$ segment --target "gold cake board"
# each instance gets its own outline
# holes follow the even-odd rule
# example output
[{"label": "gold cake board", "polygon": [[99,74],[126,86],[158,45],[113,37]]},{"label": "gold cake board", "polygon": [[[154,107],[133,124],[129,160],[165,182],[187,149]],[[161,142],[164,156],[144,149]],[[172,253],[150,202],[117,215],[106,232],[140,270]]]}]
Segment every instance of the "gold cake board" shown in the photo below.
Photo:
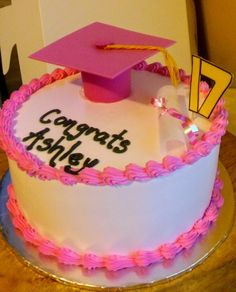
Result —
[{"label": "gold cake board", "polygon": [[[27,265],[38,272],[55,280],[72,286],[95,291],[109,287],[109,291],[119,289],[119,291],[133,289],[152,288],[156,287],[164,281],[172,279],[186,272],[190,271],[202,262],[213,253],[216,248],[226,239],[232,227],[234,216],[234,196],[233,189],[230,178],[224,166],[220,163],[219,165],[220,171],[220,175],[224,182],[223,195],[224,199],[224,203],[219,216],[216,222],[205,236],[200,237],[194,247],[177,255],[174,260],[152,265],[146,268],[139,268],[125,269],[115,272],[110,272],[103,269],[97,269],[89,271],[79,267],[60,265],[53,259],[39,254],[35,248],[25,242],[15,230],[12,225],[6,206],[7,195],[5,195],[2,187],[0,195],[0,227],[5,240],[11,249],[17,256],[21,260]],[[5,177],[5,181],[9,176],[8,172]]]}]

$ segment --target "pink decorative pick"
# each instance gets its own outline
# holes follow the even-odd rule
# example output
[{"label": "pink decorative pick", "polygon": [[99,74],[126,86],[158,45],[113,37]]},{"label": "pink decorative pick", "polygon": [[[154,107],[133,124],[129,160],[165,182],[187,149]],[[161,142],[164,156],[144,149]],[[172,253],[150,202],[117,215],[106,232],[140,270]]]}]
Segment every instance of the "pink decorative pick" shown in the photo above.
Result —
[{"label": "pink decorative pick", "polygon": [[157,97],[151,99],[151,104],[155,107],[160,109],[161,111],[160,115],[166,114],[167,113],[171,116],[175,118],[180,120],[182,122],[181,124],[183,128],[185,135],[188,137],[190,144],[195,144],[198,138],[199,132],[198,128],[192,121],[192,120],[177,111],[176,109],[172,108],[167,108],[167,102],[165,97]]}]

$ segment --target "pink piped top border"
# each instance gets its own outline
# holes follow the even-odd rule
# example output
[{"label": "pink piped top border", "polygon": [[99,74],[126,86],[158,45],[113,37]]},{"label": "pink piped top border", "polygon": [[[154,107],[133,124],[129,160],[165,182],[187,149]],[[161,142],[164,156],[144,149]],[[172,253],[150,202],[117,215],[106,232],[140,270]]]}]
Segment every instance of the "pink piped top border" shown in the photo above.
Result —
[{"label": "pink piped top border", "polygon": [[[200,139],[179,157],[166,155],[163,159],[161,163],[153,160],[148,161],[144,167],[133,163],[128,164],[123,170],[108,166],[101,171],[91,168],[85,168],[77,175],[68,174],[64,172],[63,167],[59,168],[54,168],[46,164],[35,155],[26,150],[26,146],[22,144],[21,140],[14,135],[14,130],[15,118],[18,110],[24,102],[28,100],[32,94],[41,88],[56,81],[78,73],[78,70],[67,69],[56,69],[50,74],[45,74],[38,79],[34,79],[27,85],[22,85],[19,90],[12,93],[10,99],[5,102],[0,112],[0,146],[7,154],[9,158],[16,161],[19,168],[26,172],[30,176],[35,176],[42,180],[58,180],[66,185],[73,185],[78,183],[82,183],[90,185],[125,185],[135,181],[145,181],[166,175],[186,165],[192,164],[197,161],[202,157],[207,156],[215,146],[220,143],[221,139],[225,132],[228,121],[228,116],[227,112],[224,108],[224,100],[220,99],[211,116],[211,125],[210,130],[202,135]],[[167,67],[163,66],[159,63],[153,63],[148,65],[145,61],[134,67],[135,70],[144,70],[165,76],[169,76]],[[189,83],[190,78],[181,68],[179,71],[182,82]],[[210,89],[204,81],[201,85],[201,90],[206,92]]]},{"label": "pink piped top border", "polygon": [[215,222],[219,214],[220,209],[223,204],[223,199],[221,192],[223,184],[217,173],[210,203],[202,218],[196,221],[190,230],[181,234],[173,243],[165,243],[152,250],[140,250],[134,251],[126,255],[113,254],[101,256],[91,253],[79,253],[65,246],[58,246],[50,240],[45,238],[39,234],[37,230],[28,223],[25,217],[19,208],[13,187],[10,183],[8,187],[8,198],[7,207],[11,215],[14,227],[20,231],[24,239],[36,247],[41,254],[54,257],[60,263],[68,265],[81,266],[87,269],[104,268],[110,271],[116,271],[124,268],[141,267],[145,267],[151,264],[173,259],[176,255],[184,249],[190,249],[201,235],[205,235],[213,222]]}]

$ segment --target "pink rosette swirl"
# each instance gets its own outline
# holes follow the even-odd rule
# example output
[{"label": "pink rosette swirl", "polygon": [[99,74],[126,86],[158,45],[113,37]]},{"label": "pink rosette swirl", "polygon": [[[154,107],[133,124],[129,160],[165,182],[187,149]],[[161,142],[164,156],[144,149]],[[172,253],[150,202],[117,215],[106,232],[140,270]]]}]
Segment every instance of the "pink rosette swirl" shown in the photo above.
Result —
[{"label": "pink rosette swirl", "polygon": [[220,178],[219,175],[215,181],[215,187],[214,191],[221,191],[223,187],[224,183],[223,182]]},{"label": "pink rosette swirl", "polygon": [[[25,153],[26,152],[25,147],[21,142],[22,141],[18,138],[16,138],[14,137],[9,144],[9,147],[16,152],[16,158],[18,154],[19,156],[20,154],[20,158],[22,158],[22,153]],[[32,154],[29,154],[30,158],[31,157],[30,155]]]},{"label": "pink rosette swirl", "polygon": [[224,202],[224,198],[221,196],[220,190],[213,192],[213,196],[212,199],[217,208],[219,209],[223,206]]},{"label": "pink rosette swirl", "polygon": [[135,70],[141,71],[146,69],[147,67],[147,62],[145,61],[143,61],[139,63],[132,68]]},{"label": "pink rosette swirl", "polygon": [[[218,124],[219,125],[215,124],[217,125],[212,125],[211,130],[212,131],[216,133],[221,137],[226,133],[226,126],[228,125],[223,126]],[[226,124],[228,124],[227,122]]]},{"label": "pink rosette swirl", "polygon": [[31,153],[26,151],[26,150],[21,151],[23,152],[16,152],[16,155],[20,155],[19,156],[17,159],[17,163],[19,168],[25,171],[26,171],[29,176],[35,176],[39,170],[40,166],[41,168],[42,163],[36,156]]},{"label": "pink rosette swirl", "polygon": [[59,249],[52,241],[44,239],[41,243],[39,247],[38,245],[38,249],[40,253],[48,256],[57,256],[57,250]]},{"label": "pink rosette swirl", "polygon": [[61,181],[63,184],[68,185],[73,185],[77,183],[78,181],[77,176],[67,173],[64,171],[64,167],[60,167],[60,168],[57,173],[59,181]]},{"label": "pink rosette swirl", "polygon": [[[0,120],[1,124],[0,131],[2,135],[7,136],[9,132],[11,135],[13,131],[12,130],[13,127],[12,118],[10,118],[6,115],[5,115],[3,110],[0,109]],[[0,138],[2,138],[1,135]]]},{"label": "pink rosette swirl", "polygon": [[182,247],[176,243],[171,243],[173,244],[164,244],[159,247],[158,250],[162,256],[163,258],[164,259],[169,260],[173,259],[176,255],[177,253],[181,251]]},{"label": "pink rosette swirl", "polygon": [[211,131],[207,131],[209,132],[204,133],[202,137],[202,140],[213,145],[218,145],[221,141],[221,135],[219,133]]},{"label": "pink rosette swirl", "polygon": [[30,89],[31,87],[32,93],[33,93],[40,89],[41,87],[41,85],[39,79],[35,79],[37,78],[33,79],[32,79],[29,84]]},{"label": "pink rosette swirl", "polygon": [[64,70],[68,76],[74,75],[80,72],[79,71],[79,70],[71,68],[66,68],[68,67],[64,68]]},{"label": "pink rosette swirl", "polygon": [[21,231],[25,229],[26,227],[27,229],[27,223],[23,215],[21,215],[21,214],[13,218],[13,224],[15,227],[17,229]]},{"label": "pink rosette swirl", "polygon": [[67,265],[79,265],[80,261],[80,255],[72,250],[68,248],[64,247],[57,249],[57,256],[59,263],[61,263]]},{"label": "pink rosette swirl", "polygon": [[21,104],[26,101],[29,97],[30,96],[25,93],[26,92],[15,91],[11,93],[10,99],[14,104],[16,109],[20,108]]},{"label": "pink rosette swirl", "polygon": [[192,228],[192,230],[188,232],[184,233],[177,238],[176,242],[183,248],[187,249],[191,248],[199,236],[198,231],[197,233],[196,229]]},{"label": "pink rosette swirl", "polygon": [[[18,92],[20,91],[13,91],[10,96],[10,97],[9,101],[10,99],[11,101],[14,105],[14,109],[17,109],[15,110],[19,109],[22,103],[22,100],[26,99],[25,98],[24,94],[20,93]],[[19,98],[19,95],[21,95],[21,98]],[[5,103],[6,102],[4,102],[3,107]]]},{"label": "pink rosette swirl", "polygon": [[164,168],[162,164],[155,161],[148,161],[146,164],[146,173],[151,177],[155,177],[164,176],[168,174],[169,173],[168,169]]},{"label": "pink rosette swirl", "polygon": [[37,175],[38,172],[40,168],[40,163],[37,162],[37,160],[28,160],[28,163],[26,164],[24,164],[24,168],[26,169],[28,175],[32,177],[36,175]]},{"label": "pink rosette swirl", "polygon": [[214,121],[215,118],[222,112],[223,108],[220,104],[221,104],[221,100],[223,100],[222,97],[221,99],[217,104],[214,109],[210,117],[210,121]]},{"label": "pink rosette swirl", "polygon": [[222,111],[217,115],[219,116],[215,117],[211,126],[210,130],[216,132],[220,135],[222,135],[224,134],[226,130],[226,126],[228,125],[228,113],[224,111]]},{"label": "pink rosette swirl", "polygon": [[65,78],[66,76],[67,78],[67,73],[62,69],[58,68],[54,70],[51,74],[52,77],[56,80],[60,80]]},{"label": "pink rosette swirl", "polygon": [[192,164],[198,160],[201,156],[201,155],[194,150],[191,149],[187,151],[181,156],[183,157],[181,157],[184,163],[188,164]]},{"label": "pink rosette swirl", "polygon": [[209,228],[210,223],[209,223],[208,219],[204,217],[204,218],[199,219],[197,222],[196,221],[193,227],[198,233],[199,234],[205,235],[207,232]]},{"label": "pink rosette swirl", "polygon": [[222,135],[223,135],[222,132],[223,134],[226,129],[226,127],[228,124],[228,120],[224,119],[218,119],[216,118],[212,124],[210,129],[212,130],[210,131],[215,131]]},{"label": "pink rosette swirl", "polygon": [[222,110],[226,110],[224,108],[225,102],[224,98],[221,98],[218,102],[216,108],[216,110],[221,111]]},{"label": "pink rosette swirl", "polygon": [[160,67],[157,71],[157,73],[161,74],[163,76],[169,77],[169,71],[167,67],[165,66]]},{"label": "pink rosette swirl", "polygon": [[23,94],[23,95],[28,97],[29,96],[33,93],[33,92],[32,88],[28,85],[25,85],[25,84],[21,86],[18,91],[19,93]]},{"label": "pink rosette swirl", "polygon": [[203,156],[207,156],[211,151],[214,146],[209,143],[205,141],[200,141],[194,145],[193,146],[194,150],[200,155]]},{"label": "pink rosette swirl", "polygon": [[42,237],[40,236],[34,228],[29,225],[23,230],[22,229],[23,236],[27,242],[29,242],[34,245],[36,246],[40,246],[43,241]]},{"label": "pink rosette swirl", "polygon": [[52,180],[57,178],[58,176],[58,171],[52,167],[48,165],[43,164],[40,168],[37,174],[38,178],[40,178],[42,180]]},{"label": "pink rosette swirl", "polygon": [[130,268],[134,266],[132,259],[126,256],[114,255],[108,255],[103,258],[104,264],[104,266],[107,270],[112,271],[117,271],[124,268]]},{"label": "pink rosette swirl", "polygon": [[[18,151],[17,153],[14,148],[10,146],[9,148],[9,144],[11,143],[11,140],[4,139],[2,142],[3,146],[2,148],[3,150],[8,152],[8,158],[12,160],[17,160],[19,153],[18,155]],[[17,162],[18,164],[18,161]]]},{"label": "pink rosette swirl", "polygon": [[16,202],[17,201],[12,198],[8,200],[6,205],[8,209],[11,213],[12,214],[14,214],[14,216],[19,216],[20,214],[20,212]]},{"label": "pink rosette swirl", "polygon": [[139,166],[131,163],[132,164],[127,165],[125,170],[125,174],[129,180],[134,181],[146,181],[150,179],[150,178],[145,170],[145,168]]},{"label": "pink rosette swirl", "polygon": [[155,255],[155,260],[156,258],[155,262],[159,263],[163,261],[164,259],[164,258],[161,252],[160,247],[158,247],[155,251],[154,249]]},{"label": "pink rosette swirl", "polygon": [[161,63],[157,62],[153,63],[152,63],[148,65],[147,64],[146,70],[149,72],[157,73],[160,68],[162,67]]},{"label": "pink rosette swirl", "polygon": [[214,110],[213,111],[212,115],[210,116],[210,120],[217,123],[217,122],[219,119],[223,119],[227,120],[228,118],[228,112],[224,109],[223,105],[221,105],[224,101],[222,98],[217,104]]},{"label": "pink rosette swirl", "polygon": [[135,266],[142,267],[146,267],[151,264],[155,262],[156,262],[157,259],[155,251],[146,251],[142,250],[144,251],[136,251],[136,252],[132,254],[132,258],[134,262]]},{"label": "pink rosette swirl", "polygon": [[168,155],[164,157],[162,162],[164,167],[165,168],[170,171],[174,171],[180,168],[184,165],[183,160],[182,162],[181,158],[176,157]]},{"label": "pink rosette swirl", "polygon": [[101,185],[103,184],[102,179],[100,176],[100,171],[96,170],[97,169],[89,168],[88,167],[84,169],[79,173],[78,180],[79,182],[92,185]]},{"label": "pink rosette swirl", "polygon": [[228,113],[225,109],[221,109],[221,110],[214,119],[214,123],[219,123],[225,125],[225,123],[228,119]]},{"label": "pink rosette swirl", "polygon": [[101,178],[104,183],[110,185],[125,185],[129,183],[129,181],[122,171],[113,167],[106,167],[101,174]]},{"label": "pink rosette swirl", "polygon": [[15,195],[12,184],[9,184],[8,188],[9,198],[7,202],[7,207],[11,214],[17,217],[18,216],[21,214],[20,210],[19,210]]},{"label": "pink rosette swirl", "polygon": [[216,206],[212,203],[211,203],[205,213],[206,218],[211,222],[215,222],[218,216],[218,210]]},{"label": "pink rosette swirl", "polygon": [[82,266],[83,266],[88,269],[91,270],[91,269],[104,267],[104,264],[102,258],[94,254],[90,253],[85,253],[81,258],[81,262]]},{"label": "pink rosette swirl", "polygon": [[37,172],[39,169],[39,165],[36,163],[27,158],[28,157],[22,158],[24,157],[21,157],[25,155],[20,154],[20,158],[16,159],[18,160],[17,164],[20,169],[23,170],[27,172],[29,176],[34,176]]},{"label": "pink rosette swirl", "polygon": [[12,125],[12,119],[14,118],[16,110],[18,109],[17,103],[14,102],[10,99],[9,99],[5,101],[2,108],[1,115],[4,120],[5,124],[8,120],[9,124],[9,126]]},{"label": "pink rosette swirl", "polygon": [[47,73],[43,74],[39,79],[39,80],[41,87],[43,87],[50,84],[54,82],[55,80],[51,74]]}]

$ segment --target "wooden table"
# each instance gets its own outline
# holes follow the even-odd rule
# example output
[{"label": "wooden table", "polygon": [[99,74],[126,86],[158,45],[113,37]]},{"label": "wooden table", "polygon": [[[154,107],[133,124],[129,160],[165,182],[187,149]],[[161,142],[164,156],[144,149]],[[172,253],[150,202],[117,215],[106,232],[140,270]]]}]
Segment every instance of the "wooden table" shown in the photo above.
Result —
[{"label": "wooden table", "polygon": [[[226,292],[236,291],[236,221],[235,219],[232,230],[226,241],[208,258],[200,265],[191,271],[184,274],[173,280],[160,284],[154,287],[136,290],[130,288],[130,291],[163,291],[174,292],[179,291],[183,292],[188,291],[195,291],[218,292],[222,291]],[[0,233],[0,291],[13,292],[38,292],[63,291],[67,292],[72,291],[94,291],[94,289],[82,289],[66,286],[42,275],[37,273],[25,265],[12,253],[7,244],[3,239]],[[236,192],[236,137],[227,132],[222,141],[220,156],[221,161],[227,170],[231,178],[234,190]],[[4,153],[0,151],[0,177],[2,177],[7,168],[7,161]]]}]

